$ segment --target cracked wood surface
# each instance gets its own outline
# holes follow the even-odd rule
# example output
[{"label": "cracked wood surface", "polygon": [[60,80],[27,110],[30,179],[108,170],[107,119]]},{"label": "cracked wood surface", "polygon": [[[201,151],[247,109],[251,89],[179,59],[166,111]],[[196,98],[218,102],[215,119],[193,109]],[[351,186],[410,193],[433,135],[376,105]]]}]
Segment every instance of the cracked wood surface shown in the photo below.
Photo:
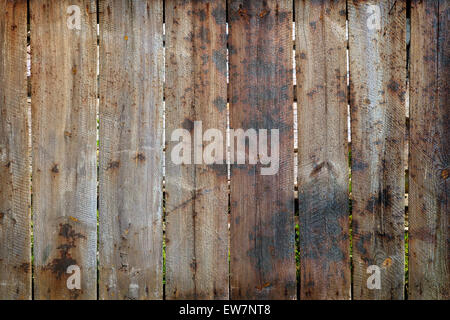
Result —
[{"label": "cracked wood surface", "polygon": [[298,116],[298,169],[300,245],[300,299],[350,299],[349,213],[348,202],[349,190],[347,124],[346,41],[345,37],[346,19],[346,1],[301,1],[297,0],[295,4],[296,18],[296,61]]},{"label": "cracked wood surface", "polygon": [[410,123],[409,194],[409,299],[450,299],[449,286],[450,282],[449,213],[450,131],[449,77],[450,73],[449,23],[450,7],[448,1],[419,1],[413,0],[411,8],[411,42]]},{"label": "cracked wood surface", "polygon": [[292,36],[293,4],[291,0],[285,0],[265,2],[232,0],[228,2],[229,35],[230,109],[230,129],[257,129],[279,129],[279,171],[273,175],[261,175],[262,164],[231,164],[231,191],[230,264],[231,290],[230,294],[232,299],[296,299],[296,288],[294,210],[293,121]]},{"label": "cracked wood surface", "polygon": [[[203,164],[194,164],[198,159],[191,153],[192,164],[173,164],[174,148],[179,142],[171,140],[171,134],[177,129],[183,129],[192,136],[192,150],[201,144],[203,132],[195,128],[195,121],[201,122],[204,133],[209,129],[217,129],[222,133],[221,152],[225,158],[226,152],[225,148],[227,119],[226,108],[227,101],[226,20],[226,0],[202,1],[194,1],[166,0],[166,144],[166,185],[165,189],[166,221],[166,299],[228,299],[228,200],[227,167],[226,162],[209,165],[200,160]],[[206,142],[202,145],[206,153],[206,147],[211,143]]]},{"label": "cracked wood surface", "polygon": [[31,283],[30,212],[30,176],[29,135],[27,93],[26,62],[27,34],[27,0],[14,1],[0,0],[0,300],[31,299],[32,290]]},{"label": "cracked wood surface", "polygon": [[[97,249],[96,190],[97,178],[96,169],[96,3],[88,0],[66,1],[36,0],[30,2],[32,66],[31,74],[32,92],[33,217],[34,225],[34,270],[35,274],[34,289],[35,299],[96,299],[97,285],[96,254]],[[81,272],[81,289],[69,290],[66,282],[69,276],[66,272],[70,265],[77,265]],[[80,6],[81,30],[69,29],[67,23],[68,14],[66,9],[71,5]]]},{"label": "cracked wood surface", "polygon": [[162,213],[162,182],[163,148],[162,144],[163,56],[162,1],[101,0],[100,5],[100,162],[99,166],[100,184],[99,228],[100,242],[99,272],[100,276],[99,291],[100,299],[163,299],[162,274]]},{"label": "cracked wood surface", "polygon": [[[404,199],[405,189],[404,152],[406,73],[406,2],[393,0],[373,1],[361,1],[353,0],[348,2],[349,35],[350,89],[350,102],[352,146],[352,174],[353,294],[353,299],[404,299],[404,226],[405,204]],[[368,276],[367,269],[371,265],[377,265],[381,271],[381,288],[376,290],[369,289],[367,283]],[[376,15],[370,5],[377,5],[380,10],[379,29],[375,23]]]}]

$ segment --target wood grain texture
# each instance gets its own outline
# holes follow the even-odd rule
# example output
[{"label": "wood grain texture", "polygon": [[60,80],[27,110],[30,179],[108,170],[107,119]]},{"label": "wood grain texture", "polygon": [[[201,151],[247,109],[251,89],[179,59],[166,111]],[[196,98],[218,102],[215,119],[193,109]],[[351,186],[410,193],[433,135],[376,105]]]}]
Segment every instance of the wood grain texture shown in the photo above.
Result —
[{"label": "wood grain texture", "polygon": [[296,295],[294,227],[293,127],[292,64],[292,12],[293,4],[291,0],[269,1],[236,1],[232,0],[228,2],[230,71],[230,125],[232,129],[269,129],[279,129],[279,171],[273,175],[261,175],[261,170],[265,165],[248,164],[248,151],[246,164],[231,164],[231,238],[230,242],[231,266],[231,299],[295,299]]},{"label": "wood grain texture", "polygon": [[448,1],[412,1],[411,12],[411,33],[410,134],[411,140],[409,166],[410,170],[409,185],[409,299],[450,299],[450,287],[449,204],[450,183],[449,179],[450,141],[450,119],[449,91],[450,64],[449,25],[450,7]]},{"label": "wood grain texture", "polygon": [[346,57],[346,1],[310,1],[296,0],[295,6],[296,24],[296,61],[298,116],[298,169],[300,244],[300,291],[301,299],[350,299],[349,213],[348,206],[348,180],[347,109]]},{"label": "wood grain texture", "polygon": [[144,0],[137,1],[121,0],[101,0],[100,5],[100,162],[99,166],[100,184],[99,194],[100,198],[99,217],[100,217],[99,288],[100,299],[163,299],[162,273],[162,171],[163,159],[162,132],[163,74],[164,69],[163,56],[162,1]]},{"label": "wood grain texture", "polygon": [[[32,0],[31,4],[32,92],[32,130],[34,241],[35,280],[34,285],[36,299],[96,299],[96,245],[97,241],[96,222],[96,8],[95,1],[80,0],[70,1]],[[77,265],[81,270],[81,289],[68,289],[66,282],[69,276],[66,272],[70,265]],[[80,6],[81,30],[69,29],[67,23],[69,16],[67,9],[71,5]]]},{"label": "wood grain texture", "polygon": [[[352,139],[352,183],[353,273],[353,299],[404,299],[404,215],[405,211],[404,196],[404,144],[405,122],[406,47],[405,37],[406,9],[405,1],[386,0],[382,1],[348,1],[349,33],[350,84],[351,127]],[[381,273],[381,289],[369,289],[366,282],[371,274],[366,269],[371,265],[379,266]],[[380,13],[379,30],[376,26],[376,15],[370,5],[377,5]]]},{"label": "wood grain texture", "polygon": [[[166,160],[166,299],[228,299],[228,195],[226,158],[214,164],[207,164],[203,161],[195,165],[193,156],[190,164],[176,164],[172,158],[177,155],[175,147],[180,141],[171,141],[171,135],[176,129],[183,129],[190,133],[193,148],[201,142],[203,132],[209,129],[218,129],[222,135],[221,152],[225,156],[226,127],[227,123],[226,107],[227,99],[226,60],[226,0],[199,1],[167,0],[166,5],[166,139],[167,146]],[[197,133],[200,142],[194,142],[194,125],[196,121],[201,122],[203,130]],[[210,143],[205,141],[203,147],[207,147]]]},{"label": "wood grain texture", "polygon": [[30,175],[29,142],[26,65],[27,27],[27,0],[14,1],[0,0],[0,245],[0,300],[31,299],[31,261],[30,238]]}]

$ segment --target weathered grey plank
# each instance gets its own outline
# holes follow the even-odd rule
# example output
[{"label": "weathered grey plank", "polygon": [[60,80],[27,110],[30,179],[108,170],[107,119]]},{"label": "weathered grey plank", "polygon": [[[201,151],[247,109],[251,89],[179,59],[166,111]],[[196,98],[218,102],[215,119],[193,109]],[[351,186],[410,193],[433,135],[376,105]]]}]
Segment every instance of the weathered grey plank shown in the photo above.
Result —
[{"label": "weathered grey plank", "polygon": [[308,1],[296,0],[295,6],[296,24],[296,61],[298,116],[298,169],[300,242],[300,286],[301,299],[350,299],[350,277],[348,187],[347,104],[346,61],[346,1]]},{"label": "weathered grey plank", "polygon": [[[96,224],[96,8],[95,1],[81,0],[65,0],[61,1],[41,0],[32,0],[31,5],[32,91],[33,179],[34,245],[35,279],[34,286],[36,299],[96,299],[96,245],[97,241]],[[81,269],[81,289],[69,289],[67,285],[68,276],[67,269],[74,264]],[[80,15],[80,29],[69,27],[68,21],[71,11],[73,19],[78,9],[67,10],[69,6],[78,6]]]},{"label": "weathered grey plank", "polygon": [[[228,202],[227,169],[225,156],[227,83],[226,84],[226,0],[196,1],[167,0],[166,5],[166,137],[167,145],[166,164],[166,299],[228,299]],[[194,123],[202,125],[203,131],[197,132],[197,137],[202,141],[204,132],[209,129],[217,129],[222,137],[221,150],[223,158],[214,164],[205,163],[206,158],[194,165],[194,157],[191,157],[191,164],[178,164],[173,158],[178,155],[176,146],[180,143],[177,138],[172,142],[172,135],[176,129],[184,129],[191,139],[194,148]],[[202,148],[206,148],[211,143],[205,141]]]},{"label": "weathered grey plank", "polygon": [[246,147],[246,164],[231,164],[231,237],[230,241],[231,299],[292,299],[296,297],[294,226],[293,130],[292,61],[292,12],[293,4],[291,0],[261,1],[248,1],[230,0],[228,4],[230,69],[230,125],[232,129],[267,129],[269,134],[271,129],[279,129],[279,168],[274,175],[261,175],[264,164],[248,164],[249,151]]},{"label": "weathered grey plank", "polygon": [[31,299],[31,261],[30,238],[30,177],[29,140],[26,69],[27,25],[27,1],[23,0],[14,1],[0,0],[0,7],[0,299]]},{"label": "weathered grey plank", "polygon": [[99,166],[100,184],[99,194],[100,198],[99,216],[100,224],[99,272],[100,276],[99,289],[100,299],[162,299],[163,292],[162,277],[162,163],[163,159],[162,132],[163,44],[162,1],[144,0],[137,1],[121,0],[100,0],[100,162]]},{"label": "weathered grey plank", "polygon": [[[406,5],[405,1],[386,0],[382,1],[348,1],[349,30],[350,94],[352,146],[352,204],[353,252],[353,299],[403,299],[404,295],[404,165],[405,98],[406,70],[406,46],[405,37]],[[369,277],[368,268],[371,264],[380,267],[381,285],[379,289],[366,285]]]},{"label": "weathered grey plank", "polygon": [[411,16],[410,125],[409,195],[409,299],[450,299],[450,266],[449,199],[450,121],[449,86],[450,66],[449,25],[450,7],[448,1],[412,1]]}]

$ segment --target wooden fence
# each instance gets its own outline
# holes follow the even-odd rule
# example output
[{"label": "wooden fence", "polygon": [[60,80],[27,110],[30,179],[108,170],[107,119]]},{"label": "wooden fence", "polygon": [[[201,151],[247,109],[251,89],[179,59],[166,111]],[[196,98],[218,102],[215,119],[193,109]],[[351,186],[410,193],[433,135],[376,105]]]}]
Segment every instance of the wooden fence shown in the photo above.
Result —
[{"label": "wooden fence", "polygon": [[[0,299],[450,299],[449,169],[450,149],[449,93],[450,51],[448,38],[450,9],[448,1],[269,0],[265,1],[223,0],[0,0]],[[180,127],[195,134],[197,121],[202,121],[203,129],[216,128],[225,133],[230,128],[279,129],[279,171],[273,175],[261,175],[262,164],[194,164],[175,165],[169,156],[176,146],[170,134]]]}]

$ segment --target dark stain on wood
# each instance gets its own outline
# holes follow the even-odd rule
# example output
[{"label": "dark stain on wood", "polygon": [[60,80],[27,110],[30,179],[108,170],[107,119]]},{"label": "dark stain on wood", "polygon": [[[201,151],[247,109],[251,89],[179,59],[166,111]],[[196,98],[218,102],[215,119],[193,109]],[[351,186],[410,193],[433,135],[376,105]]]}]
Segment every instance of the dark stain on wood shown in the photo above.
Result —
[{"label": "dark stain on wood", "polygon": [[111,161],[109,162],[107,167],[106,170],[115,169],[119,168],[120,166],[120,161],[118,160],[114,160],[116,161]]},{"label": "dark stain on wood", "polygon": [[138,152],[134,158],[136,160],[138,160],[142,162],[146,160],[145,154],[141,152],[139,152],[139,154]]},{"label": "dark stain on wood", "polygon": [[56,248],[59,250],[59,258],[54,258],[44,269],[52,270],[50,271],[55,274],[57,279],[61,279],[62,275],[66,274],[67,268],[72,265],[77,265],[77,261],[73,258],[72,258],[70,250],[77,247],[78,239],[87,239],[83,234],[76,232],[70,224],[66,223],[67,224],[60,224],[59,236],[63,239],[63,243]]},{"label": "dark stain on wood", "polygon": [[51,170],[52,172],[56,174],[56,173],[60,173],[59,172],[58,164],[54,164]]}]

